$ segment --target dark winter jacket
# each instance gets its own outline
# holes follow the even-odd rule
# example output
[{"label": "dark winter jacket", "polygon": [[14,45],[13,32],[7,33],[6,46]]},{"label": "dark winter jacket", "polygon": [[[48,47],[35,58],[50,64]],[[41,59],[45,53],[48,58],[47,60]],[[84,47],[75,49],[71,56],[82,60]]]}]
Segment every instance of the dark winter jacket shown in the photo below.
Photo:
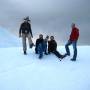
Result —
[{"label": "dark winter jacket", "polygon": [[48,50],[49,54],[51,52],[53,52],[57,50],[57,42],[55,40],[51,40],[49,41],[48,42]]},{"label": "dark winter jacket", "polygon": [[77,41],[79,37],[79,29],[75,27],[74,29],[73,27],[70,37],[70,39],[68,40],[73,41]]},{"label": "dark winter jacket", "polygon": [[23,23],[22,23],[20,27],[19,34],[22,34],[20,33],[25,34],[29,34],[30,33],[32,37],[32,32],[30,23],[26,22],[25,22]]},{"label": "dark winter jacket", "polygon": [[44,41],[44,39],[37,39],[36,41],[36,45],[35,50],[37,54],[38,45],[41,44],[43,45]]}]

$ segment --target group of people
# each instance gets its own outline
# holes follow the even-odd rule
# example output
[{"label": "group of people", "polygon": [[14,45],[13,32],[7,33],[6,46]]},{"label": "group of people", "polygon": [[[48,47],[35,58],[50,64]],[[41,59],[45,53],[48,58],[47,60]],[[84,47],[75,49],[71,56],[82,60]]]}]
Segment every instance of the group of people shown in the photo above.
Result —
[{"label": "group of people", "polygon": [[21,24],[19,32],[19,37],[22,37],[23,51],[25,56],[27,53],[27,48],[26,39],[27,37],[29,42],[29,46],[31,49],[34,45],[35,47],[35,53],[39,55],[39,59],[42,59],[44,54],[47,55],[51,54],[52,53],[57,56],[60,60],[66,57],[66,56],[70,56],[69,44],[70,46],[72,43],[74,52],[73,57],[71,60],[73,61],[76,61],[77,55],[77,43],[79,36],[79,29],[75,26],[74,22],[72,25],[72,29],[69,40],[68,41],[65,46],[66,52],[64,55],[60,54],[57,50],[57,43],[55,39],[54,40],[54,36],[50,36],[50,40],[49,41],[49,36],[47,35],[45,39],[44,39],[42,34],[40,34],[38,39],[36,41],[35,46],[32,40],[33,36],[31,28],[31,24],[29,18],[30,17],[26,17],[25,19],[24,17],[24,22]]},{"label": "group of people", "polygon": [[60,60],[64,58],[66,55],[61,55],[57,50],[57,43],[54,38],[54,36],[50,36],[50,40],[48,40],[49,38],[48,34],[45,39],[43,39],[43,35],[41,34],[40,34],[38,39],[36,41],[35,53],[38,54],[39,54],[39,58],[40,60],[43,56],[43,54],[48,55],[52,53],[56,55]]}]

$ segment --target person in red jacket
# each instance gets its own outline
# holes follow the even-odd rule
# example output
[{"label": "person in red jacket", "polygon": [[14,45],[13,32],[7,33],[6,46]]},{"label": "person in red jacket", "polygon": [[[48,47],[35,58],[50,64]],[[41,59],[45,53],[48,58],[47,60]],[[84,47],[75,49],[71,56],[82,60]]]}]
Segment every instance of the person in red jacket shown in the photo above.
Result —
[{"label": "person in red jacket", "polygon": [[66,51],[66,55],[70,56],[69,44],[70,46],[72,43],[73,46],[74,54],[72,59],[70,60],[75,61],[76,61],[77,55],[77,43],[79,36],[79,29],[75,26],[74,22],[72,25],[72,29],[69,40],[68,41],[66,45],[65,46]]}]

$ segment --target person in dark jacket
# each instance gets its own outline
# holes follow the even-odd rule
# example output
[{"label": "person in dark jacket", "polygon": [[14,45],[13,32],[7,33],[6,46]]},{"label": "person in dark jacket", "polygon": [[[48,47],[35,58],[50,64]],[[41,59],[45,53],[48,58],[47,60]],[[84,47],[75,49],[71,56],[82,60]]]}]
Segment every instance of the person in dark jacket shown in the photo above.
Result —
[{"label": "person in dark jacket", "polygon": [[70,37],[66,45],[65,44],[66,51],[66,55],[70,56],[69,44],[70,46],[72,44],[73,45],[74,53],[73,58],[70,60],[75,61],[76,61],[77,55],[77,43],[79,36],[79,30],[75,25],[73,22],[72,27],[72,31],[70,35]]},{"label": "person in dark jacket", "polygon": [[34,45],[32,41],[33,35],[32,36],[31,24],[30,25],[29,20],[30,22],[29,17],[27,17],[23,20],[25,21],[21,24],[19,32],[19,37],[22,37],[23,50],[25,55],[27,54],[26,50],[27,51],[26,39],[27,37],[29,42],[29,46],[31,49],[33,45]]},{"label": "person in dark jacket", "polygon": [[49,37],[48,34],[44,40],[44,54],[47,55],[48,55],[48,53],[47,46]]},{"label": "person in dark jacket", "polygon": [[36,41],[35,53],[38,54],[39,54],[39,58],[40,60],[43,56],[44,48],[44,41],[43,36],[44,35],[40,34],[38,39]]},{"label": "person in dark jacket", "polygon": [[48,54],[51,54],[52,53],[56,55],[60,60],[64,58],[65,56],[66,55],[61,55],[57,50],[57,43],[54,38],[54,36],[51,36],[50,39],[50,41],[48,41]]}]

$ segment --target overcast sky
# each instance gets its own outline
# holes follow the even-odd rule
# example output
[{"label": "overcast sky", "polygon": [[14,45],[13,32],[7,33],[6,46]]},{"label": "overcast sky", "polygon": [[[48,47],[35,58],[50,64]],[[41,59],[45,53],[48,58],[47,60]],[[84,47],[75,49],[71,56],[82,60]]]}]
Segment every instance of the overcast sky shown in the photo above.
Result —
[{"label": "overcast sky", "polygon": [[26,16],[29,16],[31,20],[32,30],[35,37],[40,33],[43,33],[44,35],[48,34],[49,35],[55,35],[55,36],[57,40],[60,44],[65,44],[67,42],[71,29],[71,24],[72,22],[76,23],[77,26],[80,30],[80,35],[79,44],[89,44],[90,46],[90,39],[89,41],[90,35],[89,36],[90,32],[90,0],[0,0],[0,26],[1,26],[17,34],[18,36],[18,32],[21,22],[23,22],[23,18]]}]

